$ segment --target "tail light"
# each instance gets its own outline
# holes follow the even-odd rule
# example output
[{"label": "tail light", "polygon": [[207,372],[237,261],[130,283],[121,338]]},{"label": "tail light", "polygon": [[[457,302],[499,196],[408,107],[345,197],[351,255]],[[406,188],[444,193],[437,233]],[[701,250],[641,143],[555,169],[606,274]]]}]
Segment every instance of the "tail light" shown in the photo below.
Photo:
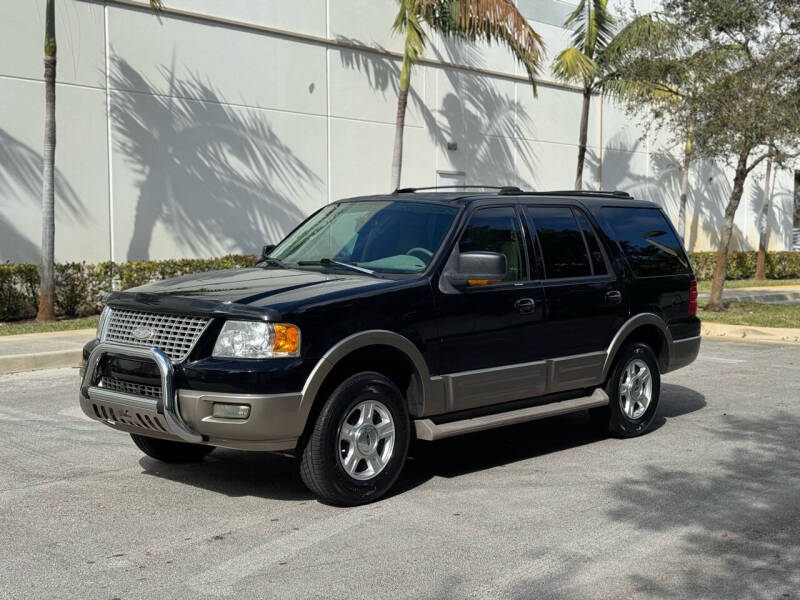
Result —
[{"label": "tail light", "polygon": [[698,308],[698,297],[697,284],[696,280],[692,280],[689,285],[688,313],[689,316],[695,316],[697,312]]}]

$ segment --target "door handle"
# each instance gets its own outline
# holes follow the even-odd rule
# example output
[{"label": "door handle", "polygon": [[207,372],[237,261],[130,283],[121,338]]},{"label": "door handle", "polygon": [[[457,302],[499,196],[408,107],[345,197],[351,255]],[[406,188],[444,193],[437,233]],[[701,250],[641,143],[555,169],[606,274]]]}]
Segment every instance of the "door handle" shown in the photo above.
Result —
[{"label": "door handle", "polygon": [[523,314],[532,312],[535,307],[535,301],[531,298],[521,298],[514,303],[514,306],[517,311],[518,312]]},{"label": "door handle", "polygon": [[620,304],[622,300],[622,293],[616,290],[606,292],[605,299],[607,304]]}]

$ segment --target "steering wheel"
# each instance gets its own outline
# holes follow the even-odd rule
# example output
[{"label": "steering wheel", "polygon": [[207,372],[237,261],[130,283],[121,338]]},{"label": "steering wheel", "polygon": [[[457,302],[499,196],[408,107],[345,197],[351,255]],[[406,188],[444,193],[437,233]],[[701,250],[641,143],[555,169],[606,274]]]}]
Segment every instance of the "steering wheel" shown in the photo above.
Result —
[{"label": "steering wheel", "polygon": [[421,247],[414,247],[405,252],[406,255],[414,256],[420,259],[427,265],[433,257],[433,252],[425,248]]}]

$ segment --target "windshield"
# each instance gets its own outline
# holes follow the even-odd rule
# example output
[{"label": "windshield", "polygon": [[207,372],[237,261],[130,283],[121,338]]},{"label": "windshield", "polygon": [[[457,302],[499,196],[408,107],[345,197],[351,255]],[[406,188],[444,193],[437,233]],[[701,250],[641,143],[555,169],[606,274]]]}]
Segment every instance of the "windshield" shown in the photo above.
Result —
[{"label": "windshield", "polygon": [[322,209],[281,242],[271,253],[270,257],[288,265],[323,263],[325,267],[338,268],[332,261],[347,263],[382,273],[412,274],[424,271],[430,263],[443,240],[457,212],[456,207],[401,201],[360,201],[336,203]]}]

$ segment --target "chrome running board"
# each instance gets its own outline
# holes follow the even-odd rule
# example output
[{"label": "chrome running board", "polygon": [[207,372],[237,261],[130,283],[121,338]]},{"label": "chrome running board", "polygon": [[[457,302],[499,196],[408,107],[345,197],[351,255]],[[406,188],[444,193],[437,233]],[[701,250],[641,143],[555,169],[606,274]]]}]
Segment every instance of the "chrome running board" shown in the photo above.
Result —
[{"label": "chrome running board", "polygon": [[417,438],[421,440],[433,441],[467,433],[475,432],[559,415],[608,405],[609,399],[604,390],[598,388],[589,396],[583,397],[530,407],[440,424],[436,424],[430,419],[419,419],[414,421]]}]

